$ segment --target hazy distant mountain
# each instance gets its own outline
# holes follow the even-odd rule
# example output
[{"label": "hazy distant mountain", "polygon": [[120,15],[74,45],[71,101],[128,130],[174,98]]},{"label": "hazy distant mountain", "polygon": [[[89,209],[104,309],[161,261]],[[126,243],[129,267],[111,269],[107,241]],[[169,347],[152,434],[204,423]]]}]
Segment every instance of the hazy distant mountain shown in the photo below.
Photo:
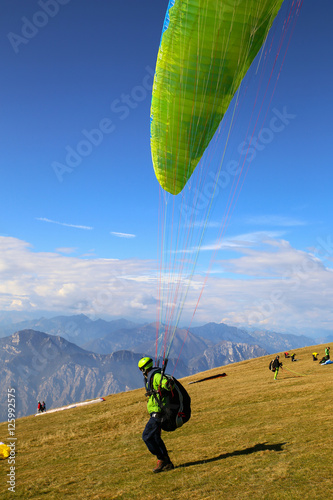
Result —
[{"label": "hazy distant mountain", "polygon": [[266,349],[269,353],[273,353],[286,351],[316,344],[318,343],[318,341],[308,337],[302,335],[286,334],[282,334],[275,332],[263,330],[255,330],[250,333],[251,337],[255,340],[255,343]]},{"label": "hazy distant mountain", "polygon": [[[172,344],[170,354],[170,358],[177,358],[180,356],[182,360],[187,363],[195,357],[199,356],[204,350],[213,345],[211,341],[200,337],[185,329],[180,329],[176,328],[175,335]],[[199,369],[196,371],[200,371]]]},{"label": "hazy distant mountain", "polygon": [[244,343],[252,345],[257,345],[263,348],[269,353],[281,352],[299,348],[306,346],[313,345],[317,343],[314,339],[304,336],[299,336],[291,334],[281,334],[276,332],[272,332],[264,330],[255,330],[250,332],[239,328],[229,326],[222,323],[218,324],[214,323],[208,323],[208,324],[198,327],[191,328],[191,332],[203,338],[208,339],[215,344],[222,341],[227,341]]},{"label": "hazy distant mountain", "polygon": [[211,322],[202,326],[196,327],[191,327],[191,332],[194,334],[209,340],[215,344],[222,341],[238,342],[249,343],[253,343],[254,339],[245,329],[240,329],[236,327],[230,326],[223,323],[215,323]]},{"label": "hazy distant mountain", "polygon": [[268,353],[262,348],[256,345],[250,345],[242,343],[233,343],[229,341],[223,341],[207,349],[199,356],[191,360],[188,364],[189,370],[191,374],[211,369],[218,366],[223,366],[228,364],[266,355]]},{"label": "hazy distant mountain", "polygon": [[96,338],[82,345],[84,348],[91,351],[102,354],[110,353],[121,349],[136,350],[136,352],[148,352],[147,348],[151,343],[156,341],[156,325],[153,323],[145,325],[134,325],[133,323],[131,328],[121,328],[110,331],[105,335],[100,338]]},{"label": "hazy distant mountain", "polygon": [[92,320],[83,314],[70,316],[58,316],[51,318],[43,318],[31,320],[25,320],[18,323],[8,325],[0,327],[0,337],[10,335],[18,331],[26,329],[31,329],[41,331],[53,335],[58,335],[80,346],[97,338],[102,337],[117,330],[131,328],[139,325],[125,319],[107,321],[100,319]]},{"label": "hazy distant mountain", "polygon": [[[7,325],[3,322],[0,323],[0,337],[10,335],[19,330],[30,329],[42,331],[51,335],[57,335],[87,350],[102,354],[107,354],[120,350],[131,350],[135,352],[145,352],[155,354],[156,332],[156,327],[155,323],[145,324],[138,324],[125,319],[107,321],[102,319],[92,320],[83,314],[70,316],[58,316],[51,318],[41,318],[37,320],[27,320],[14,324]],[[203,352],[204,349],[225,340],[235,343],[244,343],[252,345],[258,345],[270,353],[293,349],[315,344],[319,342],[308,337],[289,334],[282,334],[265,330],[256,330],[250,331],[220,323],[209,323],[198,327],[191,327],[182,350],[182,359],[189,359]],[[171,356],[178,356],[186,334],[187,330],[177,328]],[[196,355],[196,348],[199,352]]]},{"label": "hazy distant mountain", "polygon": [[317,343],[320,344],[325,344],[330,345],[328,344],[333,344],[333,335],[328,335],[328,336],[317,339]]},{"label": "hazy distant mountain", "polygon": [[[94,340],[83,345],[85,349],[102,354],[106,354],[121,349],[127,349],[139,353],[143,353],[155,357],[156,343],[156,323],[149,324],[129,329],[114,331],[99,339]],[[181,352],[181,360],[186,361],[202,353],[205,349],[213,344],[208,340],[202,338],[184,329],[177,328],[174,337],[169,357],[172,358],[178,358]],[[164,333],[163,328],[159,334],[163,337]]]}]

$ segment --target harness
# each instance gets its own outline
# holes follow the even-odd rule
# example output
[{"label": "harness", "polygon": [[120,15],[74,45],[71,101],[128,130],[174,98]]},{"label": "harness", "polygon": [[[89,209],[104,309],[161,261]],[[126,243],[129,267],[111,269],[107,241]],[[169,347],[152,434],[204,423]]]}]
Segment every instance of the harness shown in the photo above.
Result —
[{"label": "harness", "polygon": [[163,378],[164,377],[161,377],[161,381],[157,391],[153,388],[153,378],[155,374],[163,372],[162,371],[162,369],[157,367],[149,371],[146,382],[145,383],[147,391],[146,395],[149,396],[153,396],[162,413],[164,413],[166,406],[167,405],[163,404],[162,397],[162,391],[161,386]]},{"label": "harness", "polygon": [[[175,381],[172,376],[164,375],[161,378],[160,384],[157,391],[153,388],[153,378],[155,374],[163,372],[161,368],[157,367],[152,369],[148,374],[146,383],[146,387],[147,391],[146,395],[150,396],[152,395],[157,403],[160,409],[162,414],[168,416],[168,410],[177,410],[178,408],[178,413],[183,414],[183,396],[178,388],[176,383],[170,385],[170,390],[171,400],[173,400],[175,395],[174,390],[176,390],[178,395],[179,400],[179,404],[163,403],[162,396],[162,389],[161,385],[164,377],[171,382]],[[172,385],[175,387],[173,391]]]},{"label": "harness", "polygon": [[[160,411],[151,413],[149,415],[160,422],[162,430],[169,432],[173,431],[180,427],[190,419],[191,415],[191,399],[186,390],[179,381],[172,376],[164,374],[166,363],[163,368],[155,367],[149,371],[145,380],[146,396],[153,397]],[[162,385],[163,377],[165,377],[169,384],[166,397],[164,403],[163,398],[164,395]],[[161,374],[161,379],[157,391],[153,386],[153,378],[157,373]]]}]

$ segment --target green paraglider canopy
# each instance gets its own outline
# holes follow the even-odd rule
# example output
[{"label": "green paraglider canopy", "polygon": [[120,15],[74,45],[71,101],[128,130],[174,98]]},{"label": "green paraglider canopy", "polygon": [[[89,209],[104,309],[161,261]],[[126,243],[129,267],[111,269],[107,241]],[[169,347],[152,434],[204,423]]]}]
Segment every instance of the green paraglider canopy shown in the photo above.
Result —
[{"label": "green paraglider canopy", "polygon": [[165,20],[157,61],[153,89],[151,111],[151,147],[153,163],[156,176],[162,188],[173,194],[180,193],[191,176],[218,127],[233,97],[246,73],[264,42],[271,26],[284,0],[170,0]]}]

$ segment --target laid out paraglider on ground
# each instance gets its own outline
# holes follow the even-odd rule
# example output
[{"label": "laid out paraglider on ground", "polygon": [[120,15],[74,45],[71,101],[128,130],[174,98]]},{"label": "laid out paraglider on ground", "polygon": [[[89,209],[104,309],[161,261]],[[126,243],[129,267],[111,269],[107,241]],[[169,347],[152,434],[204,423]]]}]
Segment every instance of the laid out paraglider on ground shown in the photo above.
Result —
[{"label": "laid out paraglider on ground", "polygon": [[10,447],[4,443],[2,442],[0,442],[0,459],[7,459],[10,455]]},{"label": "laid out paraglider on ground", "polygon": [[220,374],[214,375],[197,380],[191,382],[190,381],[188,385],[189,385],[206,381],[208,381],[219,378],[226,377],[227,375],[226,373],[222,373]]},{"label": "laid out paraglider on ground", "polygon": [[[106,400],[102,397],[96,399],[77,403],[72,404],[67,406],[51,409],[46,412],[46,410],[44,411],[38,411],[37,409],[37,413],[34,415],[37,416],[42,415],[47,413],[48,414],[61,411],[72,409],[78,407],[84,406],[105,401]],[[39,404],[41,404],[40,401]]]},{"label": "laid out paraglider on ground", "polygon": [[326,365],[333,364],[333,361],[329,359],[324,362],[320,364],[322,365]]}]

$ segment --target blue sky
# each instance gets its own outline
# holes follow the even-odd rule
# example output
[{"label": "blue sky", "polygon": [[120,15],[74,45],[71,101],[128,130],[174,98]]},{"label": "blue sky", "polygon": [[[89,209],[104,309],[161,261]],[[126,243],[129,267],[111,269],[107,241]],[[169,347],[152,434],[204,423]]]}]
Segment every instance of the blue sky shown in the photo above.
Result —
[{"label": "blue sky", "polygon": [[[0,22],[1,38],[1,141],[0,310],[63,312],[69,314],[81,312],[97,317],[102,315],[123,316],[142,321],[152,321],[156,319],[159,189],[152,167],[149,139],[149,118],[152,80],[167,2],[162,0],[92,2],[76,0],[24,1],[13,0],[4,6]],[[252,151],[253,155],[222,239],[218,238],[226,198],[221,193],[215,198],[181,322],[186,324],[191,318],[208,268],[213,249],[218,247],[196,315],[196,322],[223,321],[232,324],[311,334],[332,330],[332,264],[333,248],[331,191],[332,185],[332,58],[333,36],[331,25],[333,6],[329,0],[304,2],[289,45],[285,44],[277,65],[283,71],[276,71],[265,105],[265,117],[263,140]],[[239,157],[252,109],[257,77],[253,72],[247,93],[239,94],[242,104],[223,164]],[[224,146],[222,133],[214,161],[218,165]],[[272,119],[283,116],[283,127],[277,132]],[[290,1],[285,3],[276,26],[281,26]]]}]

